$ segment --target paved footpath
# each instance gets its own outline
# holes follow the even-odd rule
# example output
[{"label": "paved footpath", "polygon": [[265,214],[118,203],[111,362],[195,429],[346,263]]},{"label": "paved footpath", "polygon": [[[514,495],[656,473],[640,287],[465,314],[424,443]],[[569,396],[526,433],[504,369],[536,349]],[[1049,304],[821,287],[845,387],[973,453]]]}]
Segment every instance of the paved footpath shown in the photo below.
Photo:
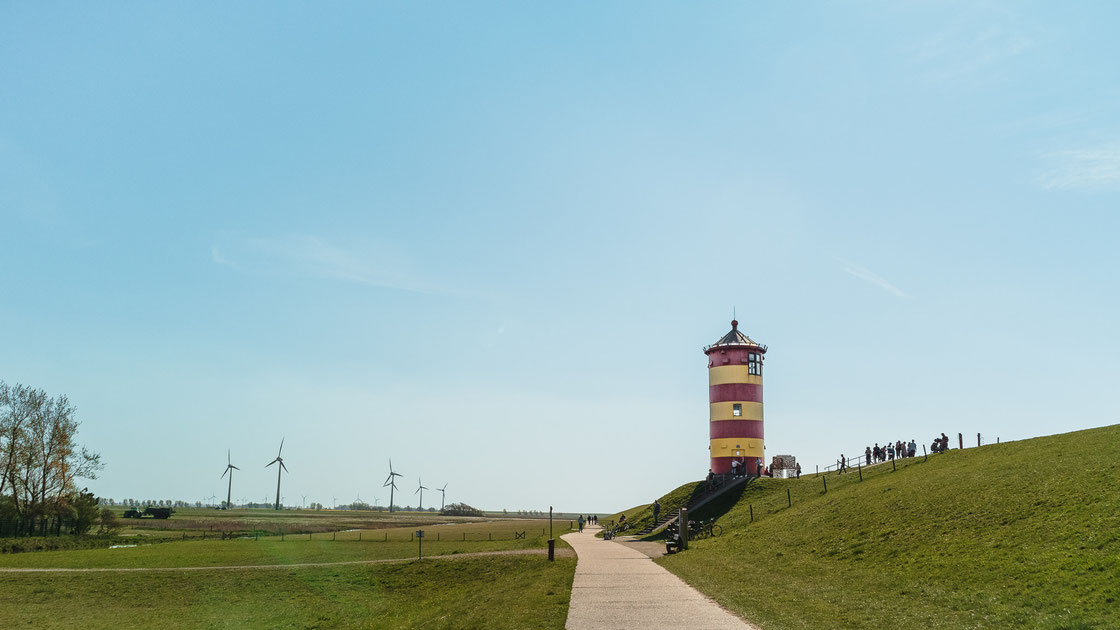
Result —
[{"label": "paved footpath", "polygon": [[568,630],[601,629],[607,628],[611,630],[669,628],[676,630],[759,630],[727,611],[637,550],[595,537],[600,527],[588,527],[581,533],[571,533],[561,537],[575,549],[578,557],[566,627]]}]

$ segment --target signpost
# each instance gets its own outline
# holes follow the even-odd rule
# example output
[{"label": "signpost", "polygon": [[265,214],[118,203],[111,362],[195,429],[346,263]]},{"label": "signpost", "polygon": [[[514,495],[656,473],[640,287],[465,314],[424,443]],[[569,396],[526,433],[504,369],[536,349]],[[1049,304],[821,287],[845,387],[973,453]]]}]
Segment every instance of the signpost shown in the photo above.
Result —
[{"label": "signpost", "polygon": [[555,540],[553,537],[553,525],[552,521],[553,517],[553,507],[550,505],[549,520],[549,529],[548,552],[548,557],[549,561],[554,561]]},{"label": "signpost", "polygon": [[424,530],[418,530],[415,532],[415,536],[418,542],[418,559],[422,559],[422,541],[425,534]]}]

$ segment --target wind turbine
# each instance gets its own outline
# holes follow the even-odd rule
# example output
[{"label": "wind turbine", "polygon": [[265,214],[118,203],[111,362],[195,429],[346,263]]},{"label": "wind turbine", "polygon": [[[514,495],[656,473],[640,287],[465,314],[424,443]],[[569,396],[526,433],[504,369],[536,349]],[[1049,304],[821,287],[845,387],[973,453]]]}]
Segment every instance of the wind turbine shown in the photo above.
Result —
[{"label": "wind turbine", "polygon": [[229,478],[227,490],[227,497],[226,508],[227,510],[231,508],[232,475],[233,476],[232,470],[241,470],[232,464],[230,451],[227,448],[227,466],[221,477],[225,477],[228,472]]},{"label": "wind turbine", "polygon": [[413,494],[419,493],[419,503],[418,510],[422,512],[423,510],[422,506],[423,490],[429,489],[422,485],[422,480],[418,479],[419,485],[417,491]]},{"label": "wind turbine", "polygon": [[390,473],[382,487],[390,487],[390,498],[389,513],[393,512],[394,491],[396,490],[395,477],[402,477],[402,474],[394,472],[392,468],[391,458],[389,462]]},{"label": "wind turbine", "polygon": [[280,510],[281,501],[280,490],[281,471],[288,472],[281,456],[284,440],[283,437],[277,456],[273,461],[266,465],[266,468],[274,464],[279,463],[278,469],[277,490],[276,495],[275,510]]},{"label": "wind turbine", "polygon": [[446,483],[445,482],[445,486],[437,490],[442,493],[441,494],[441,512],[442,512],[444,508],[445,496],[445,491],[448,484]]}]

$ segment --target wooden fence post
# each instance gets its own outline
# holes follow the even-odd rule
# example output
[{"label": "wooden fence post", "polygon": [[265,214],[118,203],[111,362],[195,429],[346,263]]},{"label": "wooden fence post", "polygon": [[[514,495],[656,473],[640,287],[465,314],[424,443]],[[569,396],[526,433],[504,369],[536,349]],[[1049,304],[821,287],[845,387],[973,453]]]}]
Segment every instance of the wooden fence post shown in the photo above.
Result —
[{"label": "wooden fence post", "polygon": [[791,489],[787,488],[787,507],[791,507],[792,505],[790,490]]},{"label": "wooden fence post", "polygon": [[824,493],[827,493],[827,476],[821,477],[824,484]]},{"label": "wooden fence post", "polygon": [[750,522],[754,522],[753,508],[753,504],[749,504],[750,512]]},{"label": "wooden fence post", "polygon": [[861,467],[861,463],[857,461],[857,471],[859,474],[859,479],[862,483],[863,480]]}]

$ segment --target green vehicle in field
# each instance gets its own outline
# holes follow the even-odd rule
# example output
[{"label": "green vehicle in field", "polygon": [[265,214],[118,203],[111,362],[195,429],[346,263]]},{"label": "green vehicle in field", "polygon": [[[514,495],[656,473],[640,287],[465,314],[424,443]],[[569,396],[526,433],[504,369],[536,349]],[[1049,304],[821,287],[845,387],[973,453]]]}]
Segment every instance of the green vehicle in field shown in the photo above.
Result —
[{"label": "green vehicle in field", "polygon": [[152,517],[158,519],[169,519],[173,512],[173,508],[167,507],[159,507],[149,506],[143,509],[136,507],[130,508],[123,513],[123,518],[135,518],[139,519],[145,517]]}]

